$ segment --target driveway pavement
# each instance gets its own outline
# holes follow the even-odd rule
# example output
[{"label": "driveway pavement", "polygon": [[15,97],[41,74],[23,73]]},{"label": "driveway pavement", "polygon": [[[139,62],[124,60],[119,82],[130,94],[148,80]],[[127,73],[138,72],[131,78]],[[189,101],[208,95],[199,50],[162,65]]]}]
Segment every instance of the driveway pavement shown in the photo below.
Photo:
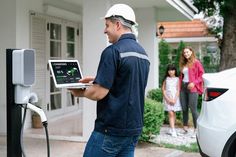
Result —
[{"label": "driveway pavement", "polygon": [[[182,151],[157,147],[153,145],[147,144],[139,144],[135,152],[135,157],[199,157],[201,156],[197,153],[187,153]],[[51,157],[82,157],[82,156],[85,146],[86,143],[76,142],[63,141],[51,140],[50,143],[50,152]],[[29,157],[46,157],[47,155],[46,142],[44,139],[26,138],[25,137],[24,141],[26,156]],[[6,152],[4,150],[0,150],[0,154],[1,157],[2,157],[6,156]],[[0,149],[5,148],[1,146],[0,146]]]}]

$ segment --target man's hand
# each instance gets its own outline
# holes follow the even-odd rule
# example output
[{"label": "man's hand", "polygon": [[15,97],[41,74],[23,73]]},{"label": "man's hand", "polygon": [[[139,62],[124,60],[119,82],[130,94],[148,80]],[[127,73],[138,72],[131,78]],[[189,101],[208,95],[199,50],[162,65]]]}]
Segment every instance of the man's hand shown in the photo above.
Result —
[{"label": "man's hand", "polygon": [[[96,101],[100,100],[106,96],[108,94],[109,90],[109,89],[103,87],[98,84],[93,84],[90,86],[87,87],[89,88],[81,89],[67,89],[71,91],[72,95],[76,96],[77,97],[84,97],[88,98],[92,100],[96,100]],[[93,82],[95,78],[93,77],[84,77],[83,79],[79,80],[79,82],[84,83],[92,83],[92,80]]]},{"label": "man's hand", "polygon": [[84,95],[85,89],[68,89],[72,94],[73,95],[76,97],[84,97]]},{"label": "man's hand", "polygon": [[84,83],[92,83],[93,82],[95,78],[93,77],[85,77],[81,79],[80,78],[79,82]]},{"label": "man's hand", "polygon": [[[84,97],[85,95],[84,96],[85,89],[76,89],[72,88],[71,90],[70,88],[67,90],[70,90],[72,94],[73,95],[77,97]],[[79,80],[80,83],[92,83],[93,82],[95,78],[90,76],[89,77],[85,77]]]}]

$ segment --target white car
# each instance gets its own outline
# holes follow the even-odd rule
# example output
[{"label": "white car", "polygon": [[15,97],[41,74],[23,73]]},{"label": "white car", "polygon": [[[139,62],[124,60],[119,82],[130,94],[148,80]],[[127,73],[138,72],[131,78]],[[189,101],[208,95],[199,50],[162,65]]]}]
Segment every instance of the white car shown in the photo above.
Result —
[{"label": "white car", "polygon": [[236,67],[231,69],[227,70],[216,73],[207,73],[203,75],[205,91],[204,92],[201,112],[197,121],[197,139],[200,152],[203,157],[236,157]]}]

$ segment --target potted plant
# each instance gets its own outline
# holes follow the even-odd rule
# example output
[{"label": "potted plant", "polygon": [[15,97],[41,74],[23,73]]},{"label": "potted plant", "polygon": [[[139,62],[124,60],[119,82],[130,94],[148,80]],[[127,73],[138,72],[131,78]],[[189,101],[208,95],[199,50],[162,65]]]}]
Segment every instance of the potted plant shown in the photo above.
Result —
[{"label": "potted plant", "polygon": [[[41,120],[41,119],[38,113],[34,112],[32,112],[32,128],[42,128],[43,126]],[[42,105],[41,101],[42,102],[40,98],[37,103],[34,105],[36,106],[40,108],[41,108],[41,103]]]}]

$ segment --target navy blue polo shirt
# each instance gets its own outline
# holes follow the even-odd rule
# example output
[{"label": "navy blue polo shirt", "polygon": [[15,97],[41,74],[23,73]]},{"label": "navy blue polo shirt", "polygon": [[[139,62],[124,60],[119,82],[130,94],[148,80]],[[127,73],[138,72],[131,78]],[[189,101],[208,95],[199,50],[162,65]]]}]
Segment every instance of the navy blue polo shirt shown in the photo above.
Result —
[{"label": "navy blue polo shirt", "polygon": [[101,100],[97,101],[97,117],[95,123],[95,131],[110,135],[117,136],[129,136],[140,135],[142,131],[143,123],[144,102],[145,96],[145,88],[147,84],[150,63],[148,59],[147,55],[145,51],[139,44],[136,40],[134,34],[128,33],[130,34],[123,34],[117,42],[107,47],[102,53],[99,64],[96,77],[94,83],[100,85],[105,88],[109,89],[108,94]]}]

